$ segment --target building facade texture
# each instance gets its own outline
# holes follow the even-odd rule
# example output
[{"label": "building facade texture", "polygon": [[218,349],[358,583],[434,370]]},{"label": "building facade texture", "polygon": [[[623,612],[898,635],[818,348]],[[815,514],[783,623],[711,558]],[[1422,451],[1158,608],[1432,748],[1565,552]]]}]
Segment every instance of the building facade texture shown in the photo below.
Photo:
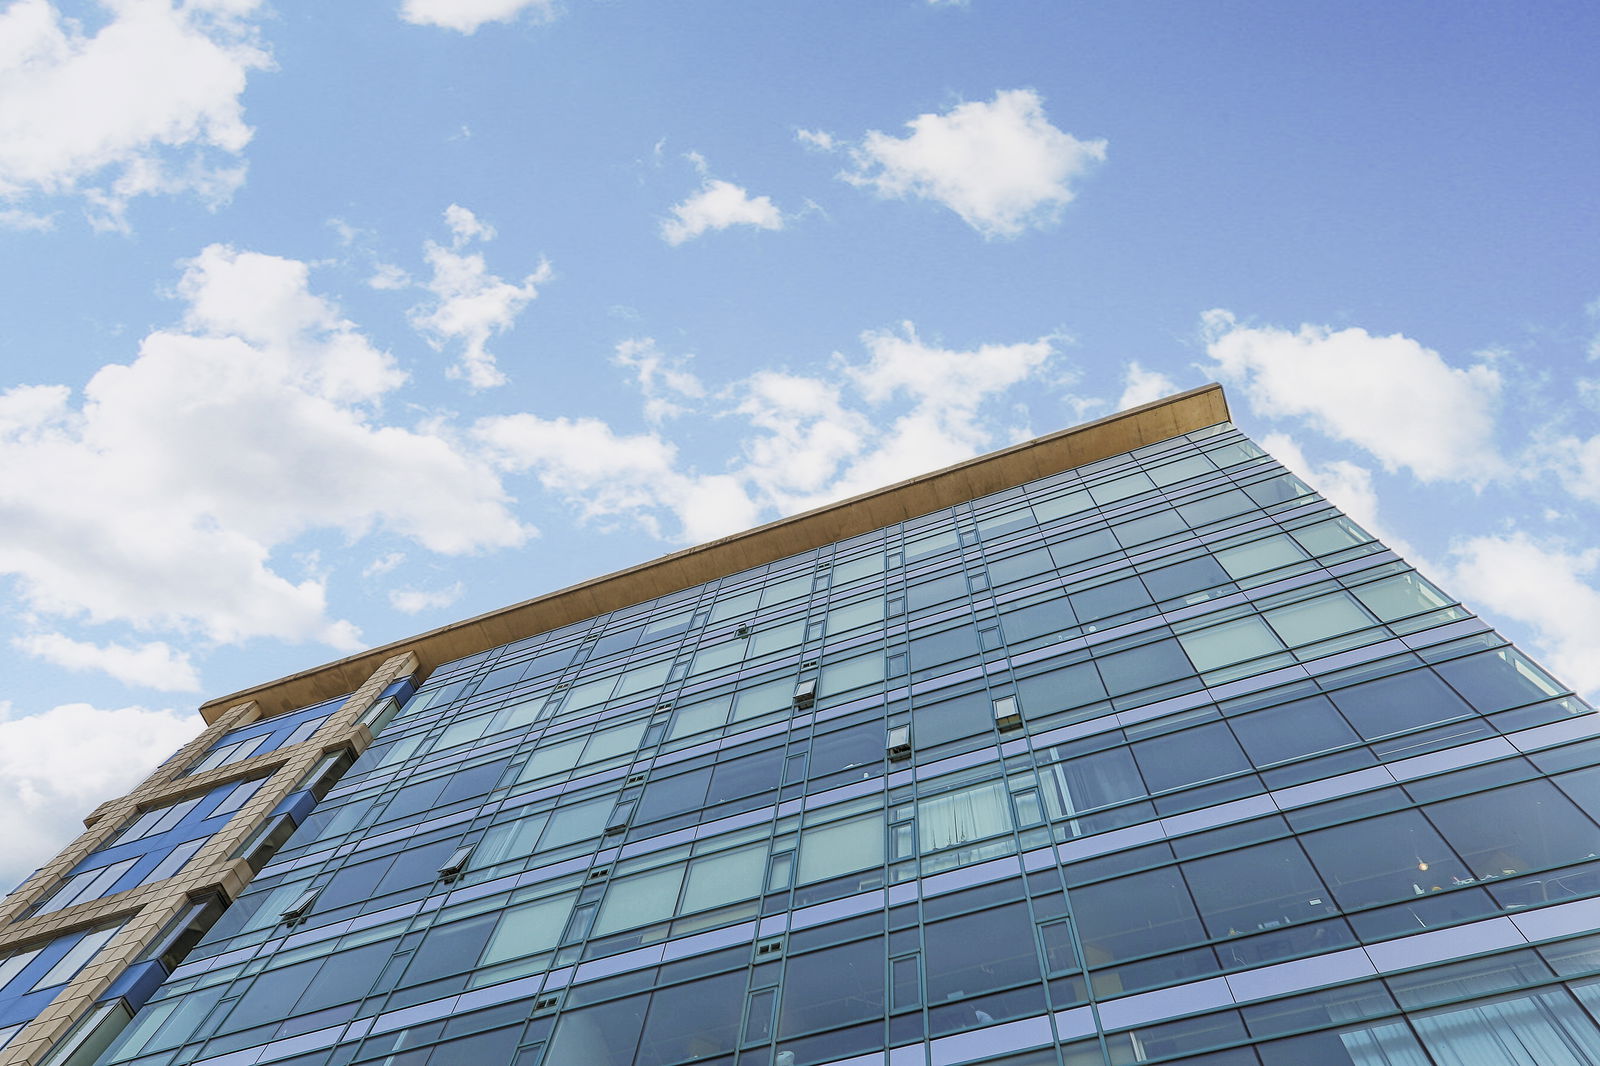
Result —
[{"label": "building facade texture", "polygon": [[[421,669],[396,653],[353,694],[268,716],[242,702],[131,796],[97,812],[87,835],[0,909],[0,1062],[140,1066],[679,1066],[912,1066],[1187,1063],[1215,1066],[1600,1066],[1600,741],[1592,708],[1223,421]],[[166,893],[158,921],[134,904],[164,884]],[[73,1016],[41,1024],[73,989]]]}]

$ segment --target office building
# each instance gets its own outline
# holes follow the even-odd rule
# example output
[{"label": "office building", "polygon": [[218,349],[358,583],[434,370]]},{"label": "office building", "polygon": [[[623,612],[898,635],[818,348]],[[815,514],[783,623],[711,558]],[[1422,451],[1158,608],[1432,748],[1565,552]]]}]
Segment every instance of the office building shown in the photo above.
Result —
[{"label": "office building", "polygon": [[87,833],[0,908],[0,1063],[207,1066],[913,1066],[1182,1063],[1210,1066],[1600,1066],[1600,744],[1591,707],[1236,431],[1213,385],[237,694],[203,708],[211,727],[132,794],[94,811]]}]

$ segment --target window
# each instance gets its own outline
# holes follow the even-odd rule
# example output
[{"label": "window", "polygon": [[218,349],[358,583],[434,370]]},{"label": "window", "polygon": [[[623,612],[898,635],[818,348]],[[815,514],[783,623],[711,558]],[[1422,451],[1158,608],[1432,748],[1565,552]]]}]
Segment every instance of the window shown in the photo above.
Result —
[{"label": "window", "polygon": [[66,983],[102,949],[121,928],[119,924],[83,934],[73,946],[46,972],[34,983],[33,989],[38,990]]},{"label": "window", "polygon": [[206,797],[199,796],[165,807],[149,810],[139,815],[103,846],[101,850],[159,834],[175,826]]},{"label": "window", "polygon": [[958,789],[939,795],[918,799],[916,807],[919,844],[923,853],[967,845],[1009,832],[1013,826],[1005,782],[997,780]]},{"label": "window", "polygon": [[880,866],[884,860],[884,814],[880,811],[860,817],[805,829],[801,837],[798,883],[806,883],[826,879],[869,867]]},{"label": "window", "polygon": [[137,856],[101,867],[81,872],[66,879],[59,888],[36,907],[33,914],[50,913],[81,902],[100,898],[110,892],[114,884],[139,860]]}]

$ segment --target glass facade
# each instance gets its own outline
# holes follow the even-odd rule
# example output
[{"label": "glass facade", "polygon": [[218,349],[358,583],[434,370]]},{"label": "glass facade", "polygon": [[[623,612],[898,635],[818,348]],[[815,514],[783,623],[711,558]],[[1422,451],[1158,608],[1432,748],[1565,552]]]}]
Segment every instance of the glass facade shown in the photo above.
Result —
[{"label": "glass facade", "polygon": [[[1600,771],[1593,709],[1234,430],[1223,424],[445,664],[433,672],[323,800],[297,807],[298,828],[98,1060],[120,1066],[384,1064],[388,1066],[744,1066],[1193,1063],[1220,1066],[1600,1065]],[[245,781],[139,816],[62,883],[64,892],[122,883],[203,834]],[[226,734],[189,772],[202,772],[308,736],[324,705]],[[48,962],[12,963],[18,985]]]}]

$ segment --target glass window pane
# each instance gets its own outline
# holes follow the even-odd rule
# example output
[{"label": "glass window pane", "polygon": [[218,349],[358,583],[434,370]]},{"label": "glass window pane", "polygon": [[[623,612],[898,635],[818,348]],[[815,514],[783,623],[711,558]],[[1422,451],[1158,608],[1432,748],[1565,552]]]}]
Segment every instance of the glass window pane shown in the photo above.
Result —
[{"label": "glass window pane", "polygon": [[1325,696],[1318,696],[1283,704],[1250,714],[1230,719],[1229,723],[1254,764],[1259,766],[1301,757],[1360,742],[1360,738]]},{"label": "glass window pane", "polygon": [[1213,937],[1231,937],[1323,917],[1333,912],[1329,896],[1301,849],[1291,841],[1275,841],[1183,863],[1183,872],[1207,928]]},{"label": "glass window pane", "polygon": [[1229,730],[1221,722],[1136,742],[1131,748],[1151,792],[1156,792],[1188,785],[1250,768],[1250,764]]},{"label": "glass window pane", "polygon": [[1192,675],[1194,671],[1177,641],[1169,639],[1121,652],[1112,653],[1101,657],[1096,662],[1108,693],[1113,696],[1123,695],[1158,684]]},{"label": "glass window pane", "polygon": [[1330,698],[1363,737],[1370,739],[1470,715],[1473,709],[1428,670],[1418,670],[1352,686],[1331,693]]},{"label": "glass window pane", "polygon": [[1267,654],[1283,650],[1283,645],[1260,618],[1247,617],[1197,631],[1180,635],[1178,639],[1198,670],[1204,672]]},{"label": "glass window pane", "polygon": [[1299,646],[1356,630],[1373,624],[1373,620],[1348,593],[1341,592],[1304,602],[1264,612],[1267,621],[1289,646]]},{"label": "glass window pane", "polygon": [[647,723],[644,719],[630,724],[596,733],[589,740],[584,750],[581,762],[588,763],[627,754],[637,749],[639,742],[645,731]]},{"label": "glass window pane", "polygon": [[1413,1023],[1424,1044],[1439,1062],[1451,1063],[1503,1063],[1534,1066],[1585,1066],[1600,1061],[1600,1030],[1563,991],[1558,989],[1535,994],[1515,997],[1486,1004],[1442,1010],[1414,1018]]},{"label": "glass window pane", "polygon": [[740,972],[706,978],[658,991],[653,995],[635,1063],[639,1066],[666,1066],[677,1063],[696,1062],[731,1052],[736,1046],[741,1009],[744,1003],[745,974]]},{"label": "glass window pane", "polygon": [[668,739],[676,739],[720,727],[726,723],[731,705],[731,696],[725,696],[679,708],[668,735]]},{"label": "glass window pane", "polygon": [[1415,811],[1404,811],[1300,835],[1299,839],[1321,874],[1327,886],[1344,909],[1413,898],[1473,881],[1473,876],[1434,829]]},{"label": "glass window pane", "polygon": [[1506,647],[1487,652],[1441,663],[1436,666],[1440,674],[1480,712],[1490,713],[1559,695],[1566,690],[1514,648]]},{"label": "glass window pane", "polygon": [[[1158,601],[1187,597],[1202,590],[1208,590],[1228,582],[1228,576],[1210,556],[1189,560],[1143,573],[1142,578],[1151,595]],[[1190,602],[1194,602],[1204,597],[1196,597]]]},{"label": "glass window pane", "polygon": [[1353,590],[1356,596],[1383,621],[1387,622],[1444,606],[1451,603],[1439,590],[1416,573],[1406,573],[1361,586]]},{"label": "glass window pane", "polygon": [[1293,531],[1291,535],[1311,554],[1320,556],[1342,550],[1366,542],[1372,538],[1347,518],[1340,517],[1300,528]]},{"label": "glass window pane", "polygon": [[1081,512],[1094,506],[1094,502],[1087,491],[1080,490],[1031,504],[1037,520],[1041,523],[1047,522]]},{"label": "glass window pane", "polygon": [[856,628],[881,622],[885,614],[885,600],[880,596],[834,608],[827,612],[826,629],[830,636],[846,632]]},{"label": "glass window pane", "polygon": [[1135,576],[1114,581],[1069,595],[1068,600],[1078,619],[1085,623],[1102,618],[1113,616],[1150,605],[1152,600],[1143,583]]},{"label": "glass window pane", "polygon": [[480,965],[487,965],[551,949],[557,944],[571,912],[574,896],[563,896],[514,906],[502,913],[480,960]]},{"label": "glass window pane", "polygon": [[970,843],[1010,831],[1012,822],[1007,791],[1003,781],[997,780],[959,789],[940,795],[919,799],[916,806],[919,843],[923,853]]},{"label": "glass window pane", "polygon": [[1038,637],[1062,632],[1072,628],[1078,623],[1066,598],[1059,598],[1021,608],[1002,611],[1000,617],[1002,628],[1008,642],[1016,643]]},{"label": "glass window pane", "polygon": [[[970,997],[1040,979],[1039,964],[1030,920],[1024,903],[1013,903],[927,925],[925,932],[925,964],[927,979],[927,999],[930,1005]],[[981,1012],[985,1004],[980,1000],[972,1006]],[[987,1013],[1001,1015],[999,1008]]]},{"label": "glass window pane", "polygon": [[593,934],[600,935],[664,920],[676,914],[679,891],[685,872],[685,864],[677,863],[638,875],[617,880],[607,887],[604,901],[594,925]]},{"label": "glass window pane", "polygon": [[544,1060],[550,1066],[633,1066],[649,997],[641,995],[560,1013]]},{"label": "glass window pane", "polygon": [[986,693],[980,692],[956,699],[914,707],[913,713],[913,730],[915,743],[923,748],[991,730],[993,718],[992,704]]},{"label": "glass window pane", "polygon": [[885,961],[883,939],[879,937],[792,957],[788,960],[782,994],[779,1028],[780,1040],[803,1033],[882,1016],[884,1005]]},{"label": "glass window pane", "polygon": [[1600,851],[1600,829],[1549,782],[1531,781],[1465,797],[1428,804],[1426,814],[1480,880],[1513,876],[1526,870],[1541,869],[1594,858]]},{"label": "glass window pane", "polygon": [[1072,890],[1073,911],[1088,966],[1097,967],[1138,956],[1184,947],[1203,939],[1206,935],[1178,870],[1174,867],[1136,874]]},{"label": "glass window pane", "polygon": [[540,849],[550,849],[599,835],[616,803],[608,797],[601,799],[557,809],[551,816],[548,826],[540,843]]},{"label": "glass window pane", "polygon": [[1018,684],[1018,692],[1022,706],[1029,715],[1037,717],[1104,699],[1107,692],[1093,663],[1085,662],[1020,680]]},{"label": "glass window pane", "polygon": [[798,883],[807,883],[882,864],[884,860],[884,817],[881,811],[861,817],[805,829],[801,838]]},{"label": "glass window pane", "polygon": [[761,892],[767,857],[767,845],[762,843],[700,858],[690,862],[682,909],[685,913],[751,898]]},{"label": "glass window pane", "polygon": [[1215,553],[1215,557],[1227,573],[1235,579],[1246,577],[1291,565],[1305,560],[1307,556],[1288,535],[1277,534],[1246,544],[1219,550]]}]

